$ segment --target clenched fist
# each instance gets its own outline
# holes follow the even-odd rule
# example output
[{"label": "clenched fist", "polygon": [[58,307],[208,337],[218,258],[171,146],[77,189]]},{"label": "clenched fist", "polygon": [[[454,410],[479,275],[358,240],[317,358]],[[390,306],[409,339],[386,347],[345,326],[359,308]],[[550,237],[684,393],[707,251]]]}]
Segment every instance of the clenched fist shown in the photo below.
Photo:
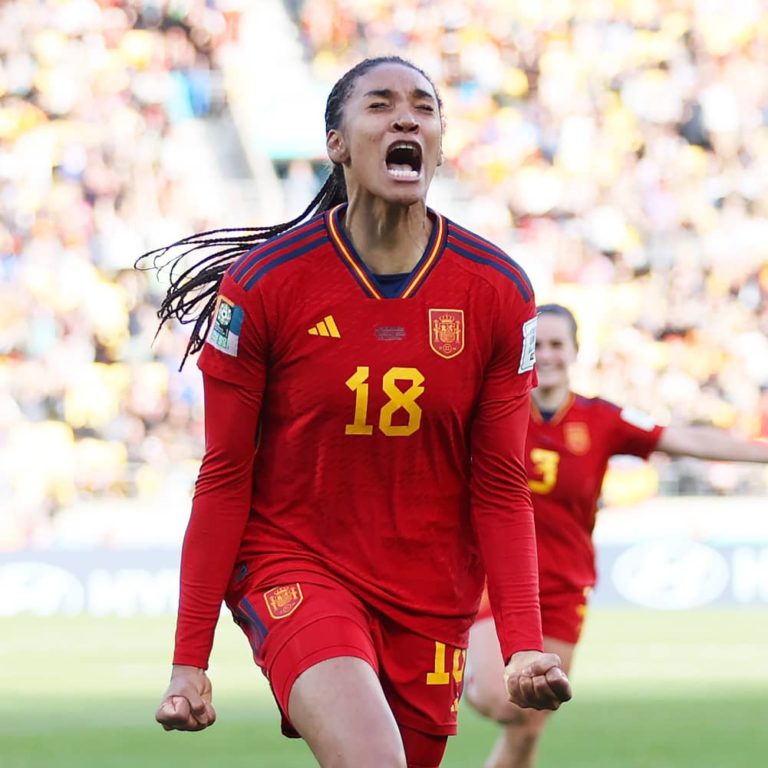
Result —
[{"label": "clenched fist", "polygon": [[572,696],[570,682],[561,667],[560,657],[555,654],[532,651],[521,651],[512,656],[504,672],[506,687],[510,701],[520,707],[541,710],[556,710],[564,702],[568,701]]},{"label": "clenched fist", "polygon": [[212,686],[204,670],[195,667],[174,665],[170,683],[155,714],[155,718],[166,730],[199,731],[213,724],[216,719],[216,713],[211,703],[212,693]]}]

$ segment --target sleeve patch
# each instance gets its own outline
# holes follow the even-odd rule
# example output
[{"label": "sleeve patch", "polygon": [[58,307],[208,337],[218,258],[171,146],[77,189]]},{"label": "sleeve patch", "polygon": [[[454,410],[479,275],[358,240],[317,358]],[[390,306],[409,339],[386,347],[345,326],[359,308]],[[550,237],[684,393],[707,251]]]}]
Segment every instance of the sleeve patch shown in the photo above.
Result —
[{"label": "sleeve patch", "polygon": [[523,340],[521,357],[519,366],[518,373],[524,373],[530,371],[534,368],[535,362],[537,317],[533,317],[524,323],[522,327]]},{"label": "sleeve patch", "polygon": [[650,433],[656,426],[655,422],[645,413],[637,409],[626,407],[621,410],[620,416],[623,421],[637,428]]},{"label": "sleeve patch", "polygon": [[206,342],[222,353],[235,357],[238,353],[238,347],[244,316],[244,312],[242,308],[221,294],[217,299],[214,320],[209,333]]}]

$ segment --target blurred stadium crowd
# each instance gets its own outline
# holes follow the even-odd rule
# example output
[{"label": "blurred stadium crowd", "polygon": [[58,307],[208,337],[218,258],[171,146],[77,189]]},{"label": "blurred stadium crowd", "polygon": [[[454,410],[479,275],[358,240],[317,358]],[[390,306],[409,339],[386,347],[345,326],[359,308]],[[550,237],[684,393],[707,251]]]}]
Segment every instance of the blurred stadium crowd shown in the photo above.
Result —
[{"label": "blurred stadium crowd", "polygon": [[[447,124],[442,180],[460,220],[510,251],[531,275],[540,300],[560,300],[574,308],[581,322],[581,359],[575,380],[580,389],[642,408],[660,421],[711,423],[768,439],[768,17],[760,0],[489,0],[432,2],[428,0],[284,0],[312,77],[327,86],[363,56],[396,52],[416,62],[435,79],[444,101]],[[201,451],[201,394],[194,364],[177,373],[187,331],[170,327],[153,340],[162,285],[132,268],[139,253],[192,231],[222,225],[209,202],[216,184],[189,171],[201,139],[194,126],[228,111],[222,53],[238,46],[242,14],[258,14],[261,2],[186,0],[9,0],[0,9],[0,550],[40,542],[60,511],[101,496],[145,499],[161,495],[175,476],[188,492]],[[753,492],[768,485],[764,469],[677,462],[657,465],[665,492]],[[301,169],[320,158],[296,157],[292,168]]]}]

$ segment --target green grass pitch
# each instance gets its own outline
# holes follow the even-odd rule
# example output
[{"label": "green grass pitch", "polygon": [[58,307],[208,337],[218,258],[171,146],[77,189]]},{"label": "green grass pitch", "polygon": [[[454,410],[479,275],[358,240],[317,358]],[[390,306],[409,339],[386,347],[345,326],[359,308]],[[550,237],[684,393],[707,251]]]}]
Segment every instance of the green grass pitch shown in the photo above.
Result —
[{"label": "green grass pitch", "polygon": [[[253,667],[245,640],[228,620],[221,623],[210,669],[219,721],[211,730],[197,734],[164,733],[153,721],[153,711],[167,679],[173,619],[72,618],[7,618],[0,620],[0,764],[5,768],[151,768],[221,766],[229,768],[304,768],[315,764],[303,742],[281,738],[275,708],[261,674]],[[754,768],[765,763],[768,752],[768,611],[736,610],[681,613],[592,611],[572,675],[575,698],[552,718],[541,749],[539,768]],[[465,707],[461,715],[460,735],[451,740],[443,768],[479,768],[494,736],[494,728]]]}]

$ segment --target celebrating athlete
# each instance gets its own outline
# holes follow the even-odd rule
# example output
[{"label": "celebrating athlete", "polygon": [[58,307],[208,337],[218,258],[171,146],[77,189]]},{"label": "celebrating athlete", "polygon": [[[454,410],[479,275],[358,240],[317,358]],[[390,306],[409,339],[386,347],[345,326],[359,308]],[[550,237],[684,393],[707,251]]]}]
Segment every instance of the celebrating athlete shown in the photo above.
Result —
[{"label": "celebrating athlete", "polygon": [[[316,198],[299,218],[273,228],[202,233],[146,255],[162,261],[171,254],[177,272],[159,314],[195,323],[187,352],[199,349],[205,394],[206,446],[183,547],[180,597],[172,678],[155,717],[166,729],[201,730],[215,721],[207,668],[222,599],[246,634],[282,712],[284,733],[303,736],[322,766],[439,766],[449,735],[455,732],[468,638],[486,575],[503,658],[498,679],[517,706],[555,709],[571,692],[557,655],[542,652],[534,527],[524,454],[534,362],[536,317],[533,291],[523,271],[502,251],[426,206],[426,193],[440,160],[443,125],[440,100],[428,76],[397,56],[362,61],[335,83],[326,107],[327,150],[334,170]],[[208,253],[187,267],[191,252]]]}]

